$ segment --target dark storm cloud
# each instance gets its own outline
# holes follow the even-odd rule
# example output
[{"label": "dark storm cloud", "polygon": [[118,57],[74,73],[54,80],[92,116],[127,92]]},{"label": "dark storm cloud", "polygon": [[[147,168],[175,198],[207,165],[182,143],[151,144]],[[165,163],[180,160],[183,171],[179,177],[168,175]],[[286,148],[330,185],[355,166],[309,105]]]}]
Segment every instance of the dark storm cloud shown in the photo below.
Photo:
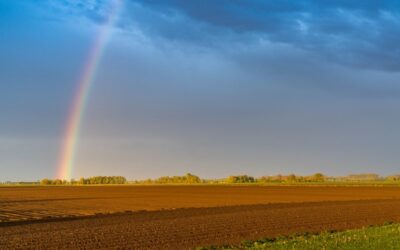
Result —
[{"label": "dark storm cloud", "polygon": [[[340,64],[356,66],[362,68],[390,71],[400,71],[400,2],[396,1],[308,1],[221,0],[190,1],[182,0],[126,0],[124,12],[119,23],[120,27],[128,30],[133,27],[140,30],[153,39],[161,38],[176,42],[184,43],[205,48],[231,49],[236,50],[235,45],[257,44],[261,38],[270,42],[287,44],[295,48],[308,51],[324,60],[332,61]],[[84,16],[98,23],[102,23],[106,20],[113,2],[101,0],[94,1],[65,1],[51,4],[70,14]]]},{"label": "dark storm cloud", "polygon": [[202,46],[207,45],[232,46],[232,43],[256,43],[261,38],[276,43],[282,43],[311,52],[326,59],[348,65],[354,65],[359,67],[395,71],[400,71],[400,3],[396,1],[296,1],[231,1],[227,0],[215,1],[153,0],[139,1],[135,0],[128,3],[126,12],[137,26],[145,31],[173,40],[188,42]]}]

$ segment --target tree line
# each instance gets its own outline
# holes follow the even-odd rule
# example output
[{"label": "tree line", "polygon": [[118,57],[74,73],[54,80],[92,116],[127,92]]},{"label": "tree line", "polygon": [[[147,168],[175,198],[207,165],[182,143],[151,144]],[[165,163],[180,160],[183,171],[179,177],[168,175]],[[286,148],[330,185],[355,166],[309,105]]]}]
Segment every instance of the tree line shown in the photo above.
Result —
[{"label": "tree line", "polygon": [[226,178],[220,179],[203,179],[197,176],[190,173],[185,174],[187,175],[181,176],[166,176],[160,177],[156,179],[136,180],[131,183],[138,184],[194,184],[198,183],[213,184],[225,184],[248,183],[271,183],[275,182],[282,183],[307,182],[323,182],[327,180],[326,176],[320,173],[315,174],[310,176],[297,176],[293,174],[285,176],[284,175],[270,176],[265,176],[258,178],[252,176],[246,175],[233,175]]},{"label": "tree line", "polygon": [[246,175],[233,175],[226,178],[218,179],[203,179],[191,173],[188,173],[182,176],[164,176],[154,179],[138,180],[128,181],[124,176],[97,176],[86,178],[81,177],[78,181],[73,179],[69,181],[57,179],[43,179],[35,184],[46,185],[80,185],[103,184],[238,184],[242,183],[246,184],[257,183],[261,184],[276,183],[303,183],[346,182],[400,182],[400,175],[394,175],[383,177],[376,174],[356,174],[340,177],[327,176],[321,173],[317,173],[305,176],[292,174],[286,175],[277,175],[257,177]]},{"label": "tree line", "polygon": [[183,176],[163,176],[156,179],[148,179],[141,181],[135,180],[137,181],[133,181],[133,183],[138,184],[195,184],[204,183],[205,181],[199,177],[190,173],[188,173]]},{"label": "tree line", "polygon": [[68,184],[77,185],[100,184],[126,184],[127,182],[126,178],[122,176],[93,176],[95,177],[84,178],[82,177],[78,180],[71,179],[71,181],[56,179],[48,179],[46,178],[41,180],[40,183],[42,185],[64,185]]}]

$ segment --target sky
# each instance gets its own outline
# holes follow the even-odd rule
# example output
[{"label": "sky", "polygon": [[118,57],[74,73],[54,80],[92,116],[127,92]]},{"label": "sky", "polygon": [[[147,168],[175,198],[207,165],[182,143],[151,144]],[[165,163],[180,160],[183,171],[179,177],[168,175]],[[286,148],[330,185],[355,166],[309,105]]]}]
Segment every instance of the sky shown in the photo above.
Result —
[{"label": "sky", "polygon": [[[209,0],[197,1],[175,0],[122,0],[122,5],[101,56],[83,114],[71,177],[103,175],[122,175],[130,179],[153,178],[166,175],[181,175],[189,172],[205,178],[217,178],[239,174],[247,174],[257,176],[292,173],[305,175],[320,172],[331,175],[374,172],[384,175],[400,173],[400,1],[333,1]],[[35,180],[56,176],[69,111],[81,76],[91,50],[111,11],[114,0],[21,0],[0,0],[0,181]]]}]

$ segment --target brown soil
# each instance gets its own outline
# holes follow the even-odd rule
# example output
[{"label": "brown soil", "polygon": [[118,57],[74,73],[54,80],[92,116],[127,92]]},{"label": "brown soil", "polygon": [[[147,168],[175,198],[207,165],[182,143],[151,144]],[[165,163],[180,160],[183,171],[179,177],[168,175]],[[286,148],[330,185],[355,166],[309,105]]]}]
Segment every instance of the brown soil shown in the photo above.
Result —
[{"label": "brown soil", "polygon": [[330,201],[384,199],[400,198],[400,187],[344,187],[270,186],[71,186],[59,186],[57,187],[0,187],[0,222],[39,219],[51,217],[57,217],[91,215],[98,213],[109,213],[125,211],[154,210],[194,207],[208,207],[242,205],[276,203]]},{"label": "brown soil", "polygon": [[[158,249],[186,249],[198,246],[229,244],[236,244],[245,239],[249,240],[301,232],[318,232],[326,230],[339,230],[383,223],[387,221],[400,221],[400,189],[395,187],[281,187],[239,186],[118,186],[108,187],[24,187],[0,188],[0,215],[3,221],[0,225],[0,249],[31,248],[84,248],[88,249],[111,248]],[[97,213],[113,213],[122,211],[135,211],[105,215],[93,215]],[[154,211],[137,211],[145,209]]]},{"label": "brown soil", "polygon": [[58,221],[18,225],[6,225],[0,226],[0,249],[27,248],[42,249],[61,248],[76,249],[80,248],[91,249],[116,248],[147,249],[189,249],[198,246],[229,244],[237,244],[244,239],[257,239],[300,232],[318,232],[326,230],[339,230],[383,223],[387,221],[400,221],[400,200],[372,200],[366,201],[317,202],[311,203],[254,205],[206,208],[193,208],[159,211],[149,211],[101,216],[94,216],[68,221]]}]

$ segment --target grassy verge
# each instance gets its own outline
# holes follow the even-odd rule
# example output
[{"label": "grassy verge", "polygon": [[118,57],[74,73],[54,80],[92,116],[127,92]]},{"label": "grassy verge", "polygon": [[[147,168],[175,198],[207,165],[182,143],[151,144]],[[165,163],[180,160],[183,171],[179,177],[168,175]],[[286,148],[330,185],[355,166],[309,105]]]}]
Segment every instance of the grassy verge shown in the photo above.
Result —
[{"label": "grassy verge", "polygon": [[272,239],[267,239],[256,241],[245,241],[240,246],[232,247],[227,246],[221,247],[197,248],[204,250],[215,250],[219,249],[223,250],[232,249],[260,250],[269,249],[278,249],[276,250],[291,249],[307,250],[316,249],[347,249],[352,250],[365,249],[375,249],[379,250],[383,249],[387,250],[394,249],[400,249],[400,224],[385,224],[387,225],[369,227],[355,230],[351,230],[331,233],[327,232],[316,235],[311,235],[307,234],[288,237],[280,237]]}]

